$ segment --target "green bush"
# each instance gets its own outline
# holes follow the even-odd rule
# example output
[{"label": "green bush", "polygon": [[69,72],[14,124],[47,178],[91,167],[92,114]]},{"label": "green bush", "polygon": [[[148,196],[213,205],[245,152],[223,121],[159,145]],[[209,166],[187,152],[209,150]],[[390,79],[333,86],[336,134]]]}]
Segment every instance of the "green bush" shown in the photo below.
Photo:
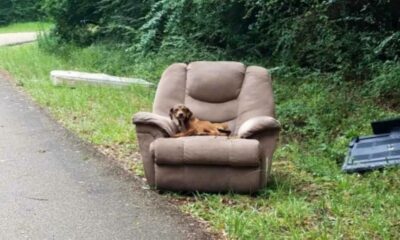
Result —
[{"label": "green bush", "polygon": [[56,34],[63,40],[85,45],[100,41],[113,43],[132,51],[146,54],[171,49],[182,52],[203,50],[223,52],[232,59],[251,59],[256,62],[278,65],[291,65],[326,72],[338,72],[343,79],[370,79],[373,71],[371,67],[375,62],[396,61],[400,53],[399,34],[400,2],[393,0],[370,1],[366,0],[353,1],[349,0],[280,0],[154,0],[150,1],[136,0],[132,1],[122,0],[79,1],[75,0],[45,0],[45,8],[56,22]]},{"label": "green bush", "polygon": [[15,22],[23,22],[41,20],[45,18],[44,14],[41,10],[42,5],[42,1],[40,0],[12,0],[13,7],[12,12],[12,21]]},{"label": "green bush", "polygon": [[73,0],[44,0],[44,4],[43,8],[55,23],[56,27],[53,34],[62,41],[72,42],[84,46],[86,46],[100,39],[104,41],[111,41],[113,44],[118,43],[129,43],[134,37],[136,32],[144,22],[143,18],[146,11],[141,8],[150,7],[150,1],[137,1],[122,1],[102,0],[98,1],[92,0],[85,1]]},{"label": "green bush", "polygon": [[23,22],[41,20],[46,18],[41,10],[42,8],[42,0],[0,0],[0,25],[4,25],[13,22]]},{"label": "green bush", "polygon": [[0,0],[0,25],[4,25],[8,24],[11,20],[11,15],[10,15],[12,7],[12,3],[11,0]]},{"label": "green bush", "polygon": [[390,99],[398,103],[398,99],[400,99],[400,64],[393,62],[386,62],[386,63],[378,65],[374,67],[376,72],[372,80],[367,83],[367,88],[371,94],[377,98],[386,99]]}]

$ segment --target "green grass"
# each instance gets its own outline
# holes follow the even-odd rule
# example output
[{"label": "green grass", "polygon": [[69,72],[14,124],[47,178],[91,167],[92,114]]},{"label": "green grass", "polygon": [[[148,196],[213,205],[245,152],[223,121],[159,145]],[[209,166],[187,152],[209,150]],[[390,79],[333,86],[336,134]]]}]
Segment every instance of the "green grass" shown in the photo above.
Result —
[{"label": "green grass", "polygon": [[153,97],[153,90],[145,87],[112,88],[87,86],[83,85],[75,88],[65,87],[54,87],[50,80],[50,71],[56,69],[94,71],[97,56],[91,50],[75,52],[68,56],[68,59],[47,54],[39,50],[36,44],[27,45],[4,48],[0,48],[0,68],[7,70],[15,79],[18,85],[22,86],[40,105],[49,108],[54,117],[81,137],[107,151],[114,150],[113,155],[119,157],[129,157],[136,148],[134,129],[131,123],[131,117],[134,112],[146,110],[150,108]]},{"label": "green grass", "polygon": [[41,31],[41,32],[49,30],[53,25],[52,23],[44,22],[28,22],[24,23],[14,23],[0,28],[0,34],[3,33],[7,33],[26,32],[32,32]]},{"label": "green grass", "polygon": [[184,210],[210,222],[217,229],[224,230],[229,237],[240,239],[400,239],[400,188],[400,169],[390,169],[362,174],[343,174],[340,169],[350,139],[357,135],[371,134],[369,122],[373,120],[397,116],[400,110],[377,105],[375,100],[367,95],[360,94],[361,87],[351,83],[332,84],[331,79],[320,75],[311,76],[305,78],[281,76],[274,81],[278,115],[284,127],[281,144],[274,156],[272,172],[268,187],[255,196],[198,194],[195,199],[182,206]]},{"label": "green grass", "polygon": [[[340,169],[349,140],[356,135],[370,134],[369,121],[398,115],[400,110],[382,104],[361,91],[362,86],[357,83],[345,82],[335,83],[331,76],[316,74],[298,74],[292,75],[279,73],[274,80],[278,116],[284,127],[281,144],[275,155],[269,186],[254,196],[231,194],[197,194],[193,196],[185,196],[174,194],[169,196],[180,201],[182,210],[207,221],[216,231],[223,232],[231,239],[400,239],[400,169],[390,169],[362,174],[343,174]],[[36,44],[26,45],[0,49],[0,67],[10,72],[29,94],[41,105],[49,108],[56,119],[88,141],[116,152],[118,157],[130,156],[137,150],[135,135],[129,119],[133,113],[142,110],[149,110],[154,94],[154,90],[141,87],[122,89],[99,87],[81,86],[74,88],[52,86],[49,77],[50,70],[59,69],[98,71],[120,75],[140,77],[156,81],[164,68],[175,59],[160,57],[130,59],[129,54],[109,51],[102,47],[93,47],[82,49],[66,46],[59,49],[60,55],[53,55],[39,49]]]}]

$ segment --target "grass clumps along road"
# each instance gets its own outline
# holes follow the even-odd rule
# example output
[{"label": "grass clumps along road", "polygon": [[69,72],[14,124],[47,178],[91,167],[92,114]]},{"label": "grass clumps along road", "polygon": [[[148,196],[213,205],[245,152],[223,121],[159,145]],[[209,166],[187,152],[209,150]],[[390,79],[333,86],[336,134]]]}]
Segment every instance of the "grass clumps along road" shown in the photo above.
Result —
[{"label": "grass clumps along road", "polygon": [[52,23],[40,22],[27,22],[25,23],[14,23],[0,28],[0,34],[5,33],[10,33],[25,32],[29,32],[46,31],[50,29],[53,25]]},{"label": "grass clumps along road", "polygon": [[[114,157],[126,159],[132,158],[131,153],[136,144],[134,130],[130,120],[133,113],[139,111],[148,110],[151,104],[154,92],[148,88],[140,86],[134,86],[123,88],[96,87],[83,85],[75,88],[63,87],[54,87],[50,79],[50,71],[56,69],[86,71],[95,71],[96,62],[104,56],[96,56],[95,52],[89,49],[85,51],[71,50],[67,58],[61,58],[41,51],[36,44],[28,44],[19,46],[0,48],[0,68],[9,72],[16,82],[28,92],[36,102],[49,109],[53,116],[64,125],[86,140],[98,146],[101,150],[113,155]],[[137,167],[133,163],[129,167]]]},{"label": "grass clumps along road", "polygon": [[[335,76],[312,73],[296,69],[282,68],[273,73],[277,116],[283,126],[281,143],[274,156],[272,172],[268,187],[253,196],[232,194],[196,194],[192,196],[172,194],[170,198],[179,203],[184,211],[207,221],[215,231],[223,232],[231,239],[400,239],[400,169],[396,168],[362,174],[344,174],[340,170],[350,139],[355,136],[371,134],[369,121],[393,117],[399,114],[399,105],[371,96],[366,83],[335,81]],[[56,87],[52,85],[49,76],[50,71],[55,69],[76,70],[139,77],[156,82],[165,68],[173,62],[190,61],[196,58],[216,60],[213,56],[178,56],[171,54],[140,57],[99,46],[94,46],[82,49],[67,45],[61,46],[55,54],[46,49],[46,39],[37,44],[0,48],[0,68],[8,71],[21,86],[42,106],[48,108],[54,117],[81,137],[121,159],[131,159],[137,150],[135,134],[131,121],[132,114],[138,111],[150,111],[155,90],[139,86],[120,89],[90,86],[68,87]],[[140,166],[134,165],[135,170],[140,172]]]}]

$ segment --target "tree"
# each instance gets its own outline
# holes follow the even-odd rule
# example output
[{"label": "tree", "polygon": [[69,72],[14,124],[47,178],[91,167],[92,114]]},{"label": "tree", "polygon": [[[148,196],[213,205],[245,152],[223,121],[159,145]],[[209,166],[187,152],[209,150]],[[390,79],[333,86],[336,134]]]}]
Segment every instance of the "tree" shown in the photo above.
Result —
[{"label": "tree", "polygon": [[9,23],[11,20],[12,4],[11,0],[0,0],[0,25],[4,25]]}]

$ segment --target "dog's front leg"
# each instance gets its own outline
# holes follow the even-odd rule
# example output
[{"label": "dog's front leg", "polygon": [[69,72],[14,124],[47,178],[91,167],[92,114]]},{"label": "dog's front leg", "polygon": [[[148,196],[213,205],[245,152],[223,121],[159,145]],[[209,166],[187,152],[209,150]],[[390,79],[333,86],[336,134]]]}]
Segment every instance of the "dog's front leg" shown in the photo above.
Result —
[{"label": "dog's front leg", "polygon": [[175,134],[176,135],[172,136],[177,138],[180,137],[191,136],[195,135],[196,131],[195,129],[189,129],[189,130]]}]

